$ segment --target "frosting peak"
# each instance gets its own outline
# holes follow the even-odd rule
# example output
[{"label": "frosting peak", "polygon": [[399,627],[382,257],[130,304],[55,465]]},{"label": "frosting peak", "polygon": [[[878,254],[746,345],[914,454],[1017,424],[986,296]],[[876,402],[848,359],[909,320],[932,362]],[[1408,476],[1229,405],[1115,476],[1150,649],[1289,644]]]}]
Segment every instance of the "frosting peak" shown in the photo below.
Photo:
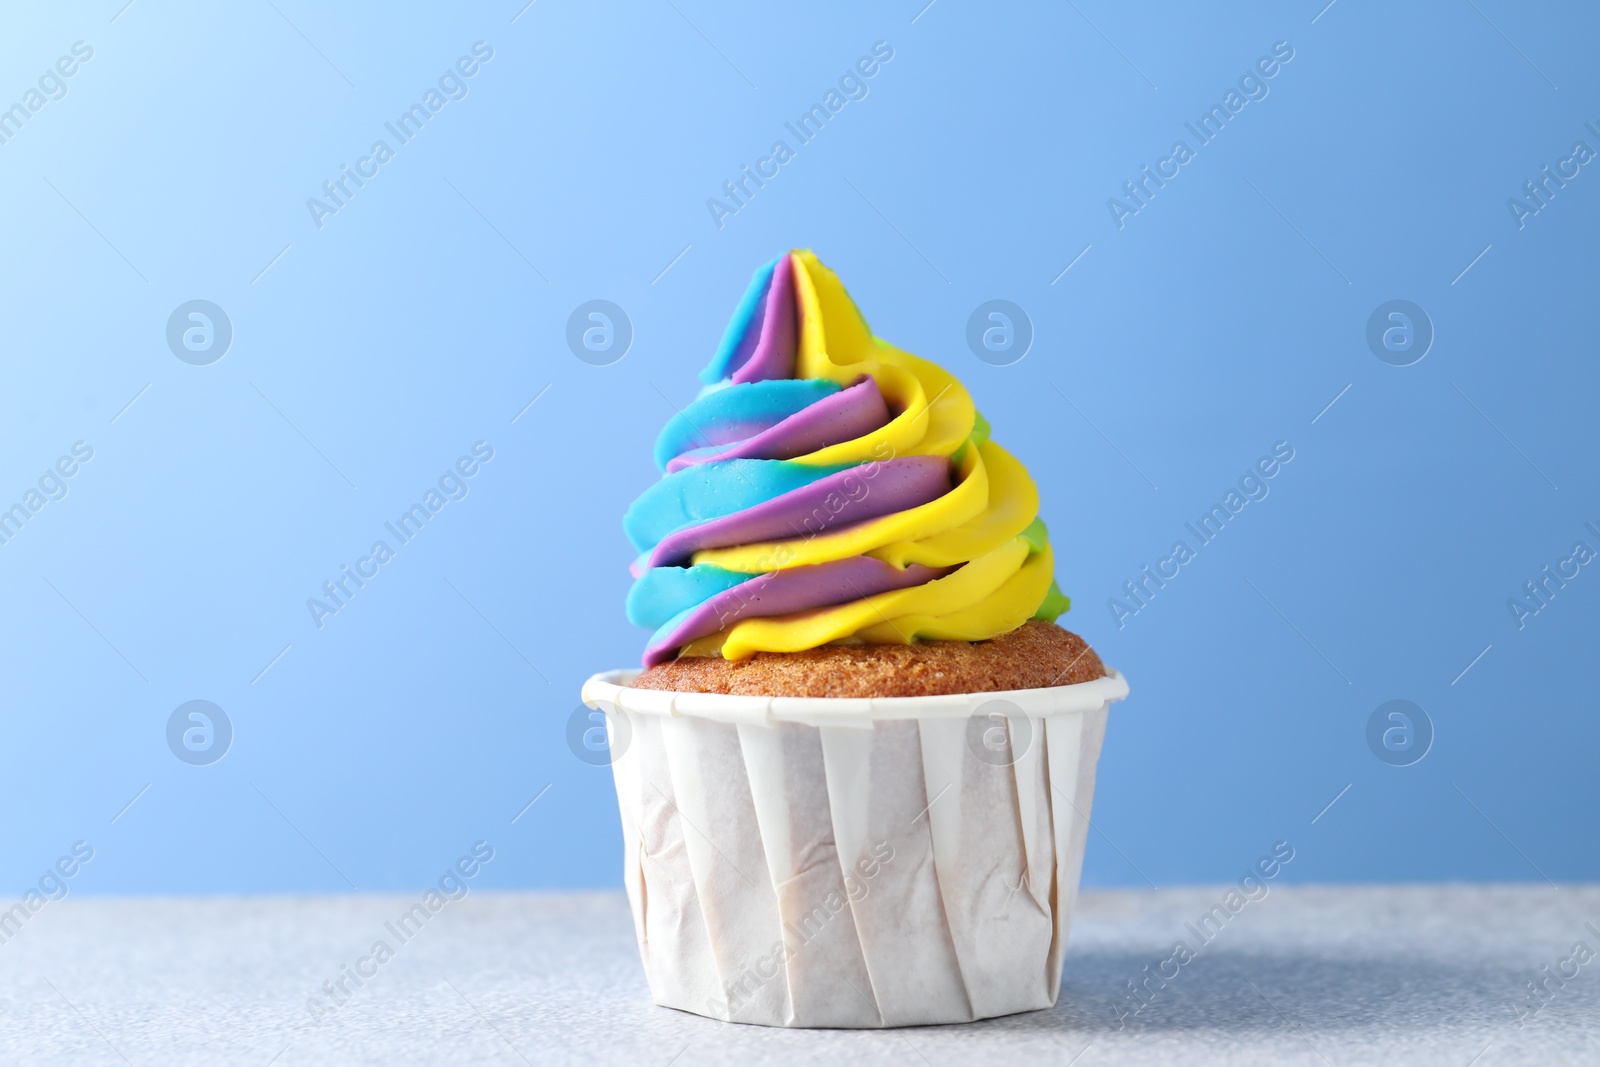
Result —
[{"label": "frosting peak", "polygon": [[738,660],[759,651],[792,652],[832,642],[909,643],[920,638],[980,640],[1013,630],[1032,617],[1053,619],[1069,607],[1053,580],[1053,556],[1038,510],[1037,490],[1022,464],[992,441],[965,388],[943,369],[876,338],[835,274],[807,250],[795,250],[757,270],[702,378],[702,394],[661,430],[654,456],[664,476],[631,505],[623,525],[639,556],[626,606],[630,622],[655,628],[643,659],[647,666],[683,655],[716,655]]}]

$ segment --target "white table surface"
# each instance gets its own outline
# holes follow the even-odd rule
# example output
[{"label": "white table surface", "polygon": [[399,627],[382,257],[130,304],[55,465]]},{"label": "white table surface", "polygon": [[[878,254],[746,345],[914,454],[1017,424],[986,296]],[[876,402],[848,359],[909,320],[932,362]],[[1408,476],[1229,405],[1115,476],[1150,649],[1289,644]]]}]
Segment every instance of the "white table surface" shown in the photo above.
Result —
[{"label": "white table surface", "polygon": [[1513,1007],[1528,999],[1526,984],[1584,942],[1600,951],[1600,887],[1280,888],[1245,909],[1146,1009],[1119,1028],[1112,1011],[1127,983],[1167,956],[1189,922],[1221,899],[1218,888],[1083,894],[1055,1009],[967,1025],[864,1032],[779,1030],[718,1023],[652,1005],[643,979],[626,902],[620,894],[475,894],[447,906],[318,1028],[305,1002],[368,949],[418,896],[186,899],[72,899],[49,903],[0,949],[0,1063],[144,1065],[517,1064],[611,1063],[637,1065],[884,1063],[913,1067],[990,1062],[1011,1065],[1215,1064],[1408,1065],[1600,1064],[1600,958],[1588,964],[1520,1028]]}]

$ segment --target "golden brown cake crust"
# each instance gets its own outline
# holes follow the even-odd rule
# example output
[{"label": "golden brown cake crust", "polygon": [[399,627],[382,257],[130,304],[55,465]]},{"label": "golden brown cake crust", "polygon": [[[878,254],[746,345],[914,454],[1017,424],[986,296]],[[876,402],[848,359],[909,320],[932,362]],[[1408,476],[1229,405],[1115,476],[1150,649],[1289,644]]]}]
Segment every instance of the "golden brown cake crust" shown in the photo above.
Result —
[{"label": "golden brown cake crust", "polygon": [[644,670],[632,684],[636,688],[682,692],[781,697],[912,697],[1053,687],[1093,680],[1105,675],[1101,660],[1082,638],[1047,621],[1031,620],[1017,630],[983,641],[920,641],[910,645],[830,645],[794,653],[759,652],[747,660],[731,661],[716,657],[685,657]]}]

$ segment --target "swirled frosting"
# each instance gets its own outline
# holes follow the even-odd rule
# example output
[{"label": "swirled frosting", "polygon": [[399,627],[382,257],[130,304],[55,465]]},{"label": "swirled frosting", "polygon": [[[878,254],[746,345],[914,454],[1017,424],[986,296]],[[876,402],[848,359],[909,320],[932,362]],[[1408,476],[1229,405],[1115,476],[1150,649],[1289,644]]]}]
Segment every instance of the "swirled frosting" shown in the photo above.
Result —
[{"label": "swirled frosting", "polygon": [[837,277],[808,250],[795,250],[759,268],[736,310],[694,401],[668,421],[657,441],[654,460],[664,475],[628,509],[623,525],[638,555],[626,610],[631,623],[655,628],[643,658],[646,667],[686,654],[742,659],[759,651],[792,652],[836,642],[909,643],[919,639],[981,640],[1016,629],[1030,618],[1054,619],[1070,605],[1053,580],[1053,555],[1038,509],[1037,489],[1022,464],[992,440],[966,389],[947,371],[875,337]]}]

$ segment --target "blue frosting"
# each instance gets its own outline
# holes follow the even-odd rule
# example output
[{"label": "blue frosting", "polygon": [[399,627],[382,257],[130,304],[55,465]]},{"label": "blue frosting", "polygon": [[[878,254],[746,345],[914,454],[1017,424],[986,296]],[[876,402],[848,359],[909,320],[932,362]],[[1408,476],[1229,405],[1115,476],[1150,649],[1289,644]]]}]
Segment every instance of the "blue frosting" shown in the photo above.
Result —
[{"label": "blue frosting", "polygon": [[776,424],[842,389],[836,382],[818,379],[773,379],[732,385],[705,392],[667,423],[657,440],[654,456],[657,468],[665,470],[670,459],[686,452],[703,450],[709,443],[698,428],[707,426],[753,424],[756,432]]},{"label": "blue frosting", "polygon": [[812,466],[781,460],[736,459],[699,464],[663,477],[635,500],[624,517],[624,529],[635,549],[647,553],[666,536],[683,527],[739,512],[848,468],[852,464]]},{"label": "blue frosting", "polygon": [[691,605],[662,624],[652,635],[647,644],[647,649],[665,640],[699,605]]},{"label": "blue frosting", "polygon": [[781,257],[777,257],[757,270],[727,326],[717,351],[710,364],[700,375],[701,381],[709,385],[722,380],[731,374],[730,364],[751,324],[751,320],[770,284],[773,273]]},{"label": "blue frosting", "polygon": [[648,569],[630,588],[626,602],[627,618],[631,624],[656,628],[674,622],[711,597],[752,579],[754,575],[739,573],[708,564],[699,564],[688,567],[664,567]]}]

